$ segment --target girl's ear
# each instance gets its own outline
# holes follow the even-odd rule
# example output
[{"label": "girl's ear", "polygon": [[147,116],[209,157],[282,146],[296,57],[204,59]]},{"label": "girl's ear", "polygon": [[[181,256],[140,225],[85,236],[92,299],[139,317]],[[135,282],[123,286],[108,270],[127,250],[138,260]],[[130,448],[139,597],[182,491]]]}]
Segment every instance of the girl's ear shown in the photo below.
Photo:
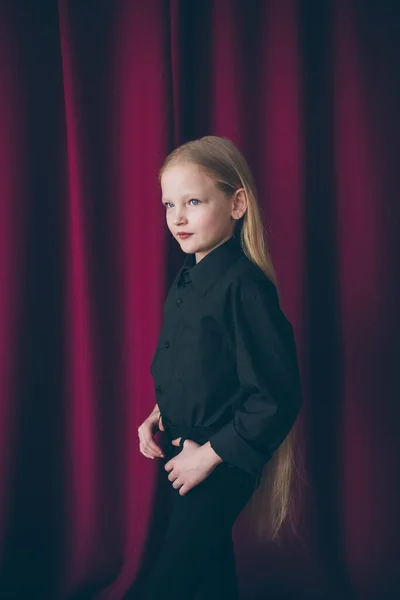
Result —
[{"label": "girl's ear", "polygon": [[247,202],[246,193],[244,189],[245,188],[241,188],[235,192],[234,204],[234,208],[235,216],[232,218],[238,219],[242,217],[245,213],[247,209]]}]

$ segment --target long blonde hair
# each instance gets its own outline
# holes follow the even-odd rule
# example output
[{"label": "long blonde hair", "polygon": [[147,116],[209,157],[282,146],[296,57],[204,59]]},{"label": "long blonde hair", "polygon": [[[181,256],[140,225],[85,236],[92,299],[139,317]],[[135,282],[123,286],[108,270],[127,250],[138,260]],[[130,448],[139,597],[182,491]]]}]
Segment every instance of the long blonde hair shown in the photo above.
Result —
[{"label": "long blonde hair", "polygon": [[[159,181],[166,169],[173,164],[185,162],[199,166],[214,180],[216,187],[230,197],[240,188],[244,188],[247,198],[247,209],[243,217],[235,223],[235,236],[239,238],[244,253],[263,270],[266,275],[275,285],[279,300],[280,296],[276,276],[267,243],[267,238],[258,201],[256,186],[251,172],[246,160],[235,144],[229,138],[214,136],[207,136],[188,142],[174,149],[166,158],[159,172]],[[298,427],[298,420],[294,425],[282,443],[264,467],[259,485],[253,494],[246,508],[246,512],[250,517],[250,525],[254,525],[256,535],[260,538],[276,539],[283,524],[288,521],[292,524],[292,531],[296,532],[294,513],[295,501],[294,497],[295,471],[299,477],[297,482],[302,482],[303,476],[294,460],[294,449]]]}]

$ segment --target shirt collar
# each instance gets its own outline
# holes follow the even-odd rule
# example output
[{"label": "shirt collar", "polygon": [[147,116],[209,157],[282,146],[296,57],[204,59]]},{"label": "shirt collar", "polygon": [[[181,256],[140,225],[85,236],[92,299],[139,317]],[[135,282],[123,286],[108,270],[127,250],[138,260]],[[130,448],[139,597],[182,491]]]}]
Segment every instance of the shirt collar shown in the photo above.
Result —
[{"label": "shirt collar", "polygon": [[204,294],[213,283],[223,274],[225,270],[239,258],[244,255],[240,242],[234,235],[232,237],[208,253],[203,259],[196,263],[195,258],[195,253],[188,254],[185,258],[184,262],[178,274],[177,281],[178,288],[187,283],[192,283],[196,291]]}]

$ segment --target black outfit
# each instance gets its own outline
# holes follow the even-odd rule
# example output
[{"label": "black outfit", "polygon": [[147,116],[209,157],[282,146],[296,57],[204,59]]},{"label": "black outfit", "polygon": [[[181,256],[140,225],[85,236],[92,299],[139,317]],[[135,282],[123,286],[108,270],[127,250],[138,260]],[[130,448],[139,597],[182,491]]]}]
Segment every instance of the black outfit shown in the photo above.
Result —
[{"label": "black outfit", "polygon": [[[195,263],[195,254],[188,254],[169,291],[164,304],[164,319],[151,367],[157,401],[165,429],[165,462],[182,450],[170,444],[171,440],[180,437],[191,439],[202,445],[209,441],[213,449],[223,460],[206,479],[182,497],[170,483],[175,502],[168,533],[145,599],[156,598],[158,592],[166,594],[172,588],[171,598],[188,600],[196,588],[201,598],[237,598],[231,531],[233,523],[259,483],[262,468],[282,442],[294,424],[302,403],[302,396],[293,328],[280,308],[275,286],[258,266],[246,256],[237,238],[233,236]],[[225,549],[217,559],[216,549]]]},{"label": "black outfit", "polygon": [[[172,482],[168,481],[168,493],[172,495],[172,509],[165,537],[160,548],[157,562],[145,585],[145,593],[137,600],[239,600],[239,595],[232,535],[232,527],[236,519],[254,492],[254,477],[244,470],[232,466],[227,463],[220,463],[208,477],[184,495],[180,495],[178,489],[172,487]],[[170,458],[182,451],[179,447],[172,446]]]},{"label": "black outfit", "polygon": [[196,265],[194,254],[188,254],[171,287],[165,301],[163,323],[150,370],[155,382],[156,399],[164,422],[174,428],[189,428],[195,442],[197,431],[200,444],[209,440],[214,450],[224,461],[257,475],[284,439],[294,423],[301,406],[301,388],[293,329],[280,307],[275,287],[260,268],[245,255],[237,238],[232,237],[210,252]]}]

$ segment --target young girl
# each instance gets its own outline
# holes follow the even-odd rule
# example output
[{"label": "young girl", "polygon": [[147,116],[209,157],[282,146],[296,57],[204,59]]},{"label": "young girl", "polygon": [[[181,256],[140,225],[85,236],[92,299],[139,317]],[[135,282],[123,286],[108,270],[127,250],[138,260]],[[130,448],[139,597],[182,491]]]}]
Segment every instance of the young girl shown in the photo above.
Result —
[{"label": "young girl", "polygon": [[[166,158],[159,175],[168,228],[187,256],[166,297],[163,323],[151,367],[157,401],[154,410],[139,428],[140,451],[148,458],[162,458],[173,497],[172,512],[156,565],[147,584],[143,600],[170,598],[177,600],[234,600],[239,598],[232,535],[233,524],[254,493],[264,491],[261,523],[274,537],[287,515],[293,466],[292,429],[302,404],[302,394],[293,328],[280,308],[274,271],[268,250],[254,182],[246,160],[231,140],[215,136],[207,136],[178,147]],[[157,430],[164,432],[164,453],[152,437]]]}]

